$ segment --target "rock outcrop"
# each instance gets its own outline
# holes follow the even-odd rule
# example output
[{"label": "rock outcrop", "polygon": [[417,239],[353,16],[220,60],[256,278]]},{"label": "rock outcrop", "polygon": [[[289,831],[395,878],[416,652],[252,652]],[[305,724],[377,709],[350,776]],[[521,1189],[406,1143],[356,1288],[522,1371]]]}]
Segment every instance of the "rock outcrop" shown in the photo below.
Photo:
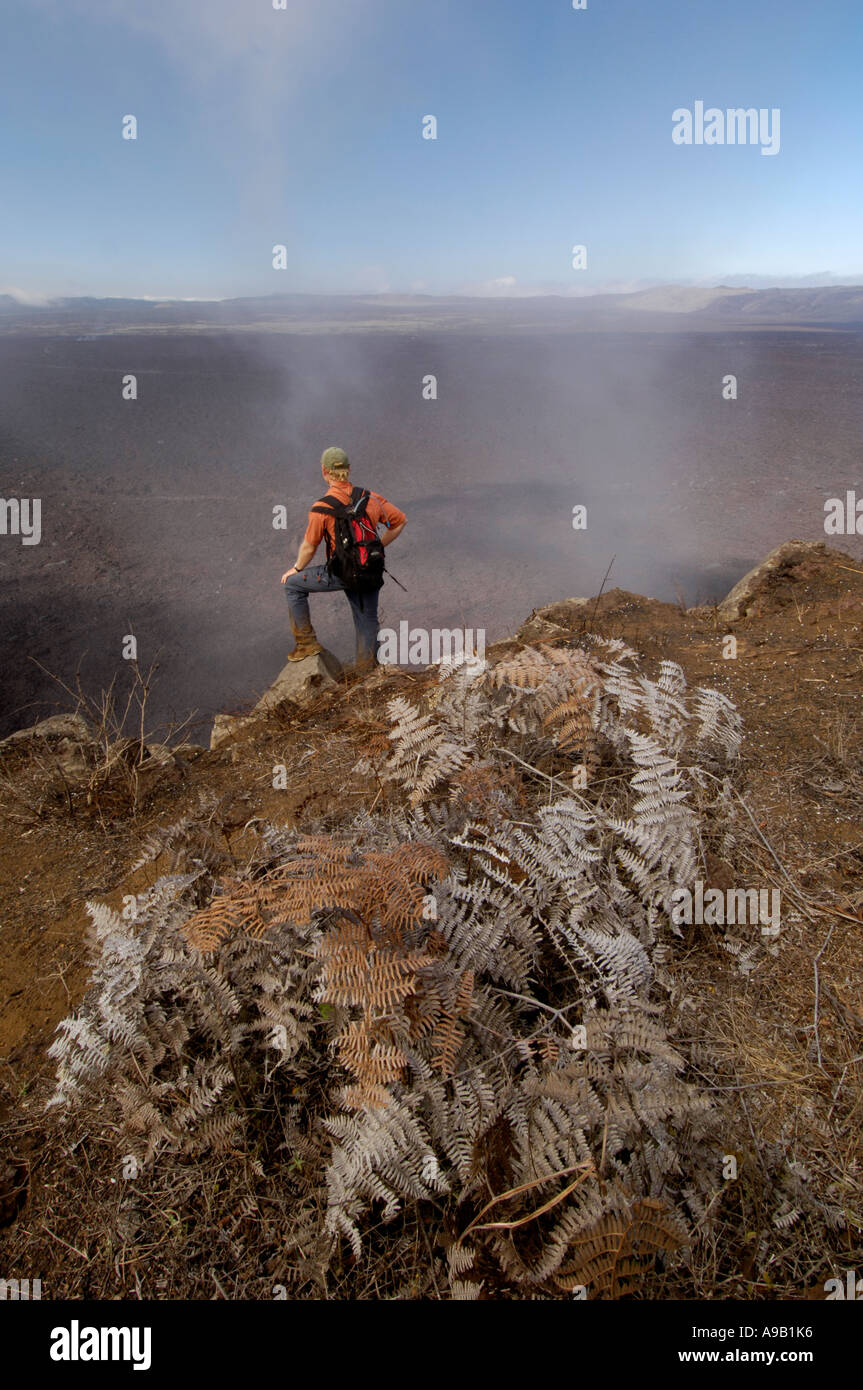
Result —
[{"label": "rock outcrop", "polygon": [[99,771],[104,773],[121,760],[138,768],[143,772],[150,772],[159,767],[176,766],[178,756],[182,759],[194,757],[205,751],[202,746],[188,742],[173,746],[147,741],[142,758],[139,740],[115,734],[106,742],[82,713],[64,713],[49,717],[30,727],[13,733],[0,741],[0,757],[14,755],[16,762],[42,761],[45,766],[58,766],[67,783],[71,785],[90,782]]},{"label": "rock outcrop", "polygon": [[718,607],[718,615],[727,622],[738,621],[763,602],[783,578],[787,577],[795,567],[807,561],[824,560],[830,552],[824,542],[808,542],[792,540],[774,548],[762,562],[746,574],[732,589]]},{"label": "rock outcrop", "polygon": [[342,671],[341,664],[332,653],[325,650],[296,662],[288,662],[248,715],[239,716],[220,714],[215,717],[209,748],[215,749],[246,728],[258,722],[277,707],[289,702],[300,705],[307,704],[320,692],[335,686]]},{"label": "rock outcrop", "polygon": [[581,597],[573,597],[552,603],[534,610],[526,621],[517,631],[516,636],[519,641],[527,643],[545,640],[568,633],[577,619],[583,617],[582,611],[591,600]]},{"label": "rock outcrop", "polygon": [[36,752],[42,743],[47,745],[68,780],[72,781],[89,775],[92,764],[95,741],[94,733],[88,721],[81,714],[67,713],[49,717],[33,726],[16,732],[0,741],[0,751],[5,752],[20,749],[23,753]]}]

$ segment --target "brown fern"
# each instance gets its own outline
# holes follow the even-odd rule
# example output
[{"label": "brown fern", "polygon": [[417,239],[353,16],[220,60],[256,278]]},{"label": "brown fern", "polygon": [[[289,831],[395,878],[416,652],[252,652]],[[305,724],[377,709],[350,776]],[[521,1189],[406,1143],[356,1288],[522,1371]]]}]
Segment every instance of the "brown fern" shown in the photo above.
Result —
[{"label": "brown fern", "polygon": [[561,751],[569,754],[578,752],[580,756],[580,765],[584,770],[584,782],[589,781],[595,773],[598,762],[597,740],[591,716],[591,703],[587,694],[579,692],[556,706],[543,718],[544,726],[560,725],[557,735],[557,746]]},{"label": "brown fern", "polygon": [[386,1086],[402,1078],[408,1060],[399,1048],[376,1037],[368,1017],[349,1023],[340,1035],[338,1042],[339,1061],[357,1078],[356,1083],[345,1090],[344,1100],[351,1109],[385,1105],[391,1098]]},{"label": "brown fern", "polygon": [[383,1018],[393,1014],[415,988],[417,972],[432,962],[432,957],[417,951],[398,952],[392,948],[380,945],[360,922],[341,922],[323,937],[318,954],[324,962],[323,976],[325,987],[324,1000],[345,1007],[362,1006],[371,1017]]},{"label": "brown fern", "polygon": [[450,779],[450,801],[457,804],[470,819],[495,825],[511,817],[514,810],[518,813],[528,802],[523,785],[513,767],[501,769],[485,763],[469,765]]},{"label": "brown fern", "polygon": [[495,686],[509,685],[517,689],[535,689],[545,683],[549,675],[549,664],[542,653],[537,648],[529,647],[512,658],[499,662],[491,673],[491,683]]},{"label": "brown fern", "polygon": [[474,981],[474,971],[468,970],[461,974],[452,1004],[443,1006],[434,1039],[435,1045],[433,1065],[444,1076],[451,1076],[455,1068],[456,1057],[464,1038],[464,1030],[460,1021],[470,1010],[473,997]]},{"label": "brown fern", "polygon": [[681,1221],[660,1199],[644,1197],[628,1206],[619,1202],[619,1211],[608,1212],[599,1220],[573,1237],[571,1243],[572,1256],[559,1267],[553,1278],[554,1285],[567,1292],[582,1285],[591,1298],[617,1299],[633,1292],[653,1266],[658,1255],[672,1253],[686,1243],[687,1236]]},{"label": "brown fern", "polygon": [[[330,925],[319,942],[317,954],[322,965],[320,1001],[348,1010],[359,1009],[362,1016],[346,1021],[335,1038],[339,1058],[354,1079],[342,1098],[349,1109],[384,1105],[390,1098],[387,1085],[400,1078],[407,1063],[396,1037],[425,1037],[439,1027],[443,1013],[439,985],[431,980],[421,989],[421,972],[443,961],[449,950],[441,933],[428,930],[422,916],[427,881],[445,876],[449,866],[445,856],[433,847],[412,841],[384,851],[361,852],[351,843],[316,834],[299,840],[294,858],[249,884],[223,879],[221,895],[206,908],[192,915],[183,928],[189,942],[209,953],[231,936],[240,932],[256,938],[280,923],[308,923],[316,911],[330,911]],[[466,979],[462,980],[452,1007],[453,1035],[436,1039],[445,1059],[458,1044],[457,1021],[469,1006]],[[419,949],[416,944],[423,931],[429,936],[429,950]]]},{"label": "brown fern", "polygon": [[368,853],[363,861],[352,846],[319,836],[299,841],[297,857],[251,883],[237,885],[235,880],[223,880],[221,896],[189,918],[183,930],[189,943],[208,953],[230,936],[240,932],[259,938],[271,927],[291,922],[298,924],[308,922],[317,910],[347,908],[365,921],[377,914],[384,932],[394,932],[396,937],[418,919],[424,897],[423,882],[433,877],[442,877],[448,869],[445,857],[432,847],[412,842],[383,853]]},{"label": "brown fern", "polygon": [[[554,1067],[558,1064],[561,1054],[560,1044],[553,1038],[541,1036],[530,1045],[532,1049],[542,1062]],[[569,1098],[568,1091],[565,1098]],[[546,1093],[551,1094],[551,1090]]]},{"label": "brown fern", "polygon": [[492,684],[496,686],[507,684],[518,689],[537,690],[553,677],[565,679],[571,687],[581,691],[596,687],[600,681],[599,674],[587,653],[579,648],[555,648],[543,643],[536,647],[527,647],[512,658],[499,662],[491,673]]}]

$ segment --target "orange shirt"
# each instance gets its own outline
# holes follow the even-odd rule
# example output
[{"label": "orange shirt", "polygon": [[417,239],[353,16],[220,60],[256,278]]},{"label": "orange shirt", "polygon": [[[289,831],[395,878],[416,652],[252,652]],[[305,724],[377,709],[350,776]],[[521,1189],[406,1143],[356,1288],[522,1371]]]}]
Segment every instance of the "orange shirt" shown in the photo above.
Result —
[{"label": "orange shirt", "polygon": [[[406,519],[405,513],[371,490],[365,513],[374,526],[384,525],[389,529],[402,524]],[[335,545],[334,519],[310,511],[304,541],[316,549],[324,537],[324,532],[328,532],[331,544]],[[325,494],[343,503],[350,503],[353,484],[349,481],[333,483]]]}]

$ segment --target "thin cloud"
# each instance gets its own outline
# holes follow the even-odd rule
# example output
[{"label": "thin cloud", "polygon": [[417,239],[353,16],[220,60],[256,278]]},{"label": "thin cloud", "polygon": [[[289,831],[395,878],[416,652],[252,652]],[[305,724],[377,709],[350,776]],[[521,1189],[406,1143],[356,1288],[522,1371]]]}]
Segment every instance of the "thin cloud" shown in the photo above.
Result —
[{"label": "thin cloud", "polygon": [[[285,10],[274,9],[270,0],[78,0],[32,0],[49,25],[87,24],[96,34],[103,56],[115,52],[127,61],[138,45],[181,75],[188,120],[206,125],[212,117],[238,137],[210,145],[211,157],[223,166],[226,201],[221,233],[244,247],[253,246],[251,265],[234,264],[230,273],[199,286],[205,297],[242,293],[268,259],[270,246],[291,240],[290,200],[292,171],[286,129],[295,130],[313,97],[328,81],[339,80],[370,33],[374,34],[395,0],[365,0],[362,5],[345,4],[345,0],[289,0]],[[187,298],[195,284],[180,277],[175,291]],[[143,138],[145,142],[147,110],[141,110]],[[151,291],[152,286],[137,284],[131,292]]]},{"label": "thin cloud", "polygon": [[338,0],[289,0],[286,10],[274,10],[270,0],[145,0],[138,4],[125,0],[30,0],[50,19],[67,20],[71,14],[98,23],[105,42],[112,27],[122,39],[123,30],[153,42],[201,97],[214,97],[252,132],[276,139],[274,115],[299,99],[311,80],[320,81],[320,67],[328,55],[333,62],[350,55],[359,31],[373,27],[391,0],[368,0],[361,6],[347,7]]},{"label": "thin cloud", "polygon": [[298,66],[301,58],[296,45],[331,39],[344,23],[344,11],[325,0],[290,0],[287,10],[274,10],[270,4],[250,4],[245,0],[147,0],[145,4],[130,4],[128,0],[33,0],[43,11],[64,17],[72,13],[137,32],[155,41],[172,61],[199,80],[208,80],[223,74],[230,63],[232,77],[236,77],[236,60],[254,59],[256,77],[262,69],[284,68],[285,48],[295,54]]},{"label": "thin cloud", "polygon": [[31,291],[15,287],[0,287],[0,297],[7,296],[11,298],[17,303],[26,307],[46,307],[56,302],[56,295],[35,291]]}]

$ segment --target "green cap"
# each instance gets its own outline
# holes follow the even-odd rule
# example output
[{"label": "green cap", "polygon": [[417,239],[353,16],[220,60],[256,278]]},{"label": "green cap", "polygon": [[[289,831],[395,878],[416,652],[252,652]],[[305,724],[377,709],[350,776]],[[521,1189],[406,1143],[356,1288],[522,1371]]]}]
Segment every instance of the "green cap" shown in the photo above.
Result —
[{"label": "green cap", "polygon": [[349,461],[348,456],[344,450],[334,446],[326,449],[321,456],[321,463],[326,470],[331,472],[336,471],[346,471],[349,467]]}]

